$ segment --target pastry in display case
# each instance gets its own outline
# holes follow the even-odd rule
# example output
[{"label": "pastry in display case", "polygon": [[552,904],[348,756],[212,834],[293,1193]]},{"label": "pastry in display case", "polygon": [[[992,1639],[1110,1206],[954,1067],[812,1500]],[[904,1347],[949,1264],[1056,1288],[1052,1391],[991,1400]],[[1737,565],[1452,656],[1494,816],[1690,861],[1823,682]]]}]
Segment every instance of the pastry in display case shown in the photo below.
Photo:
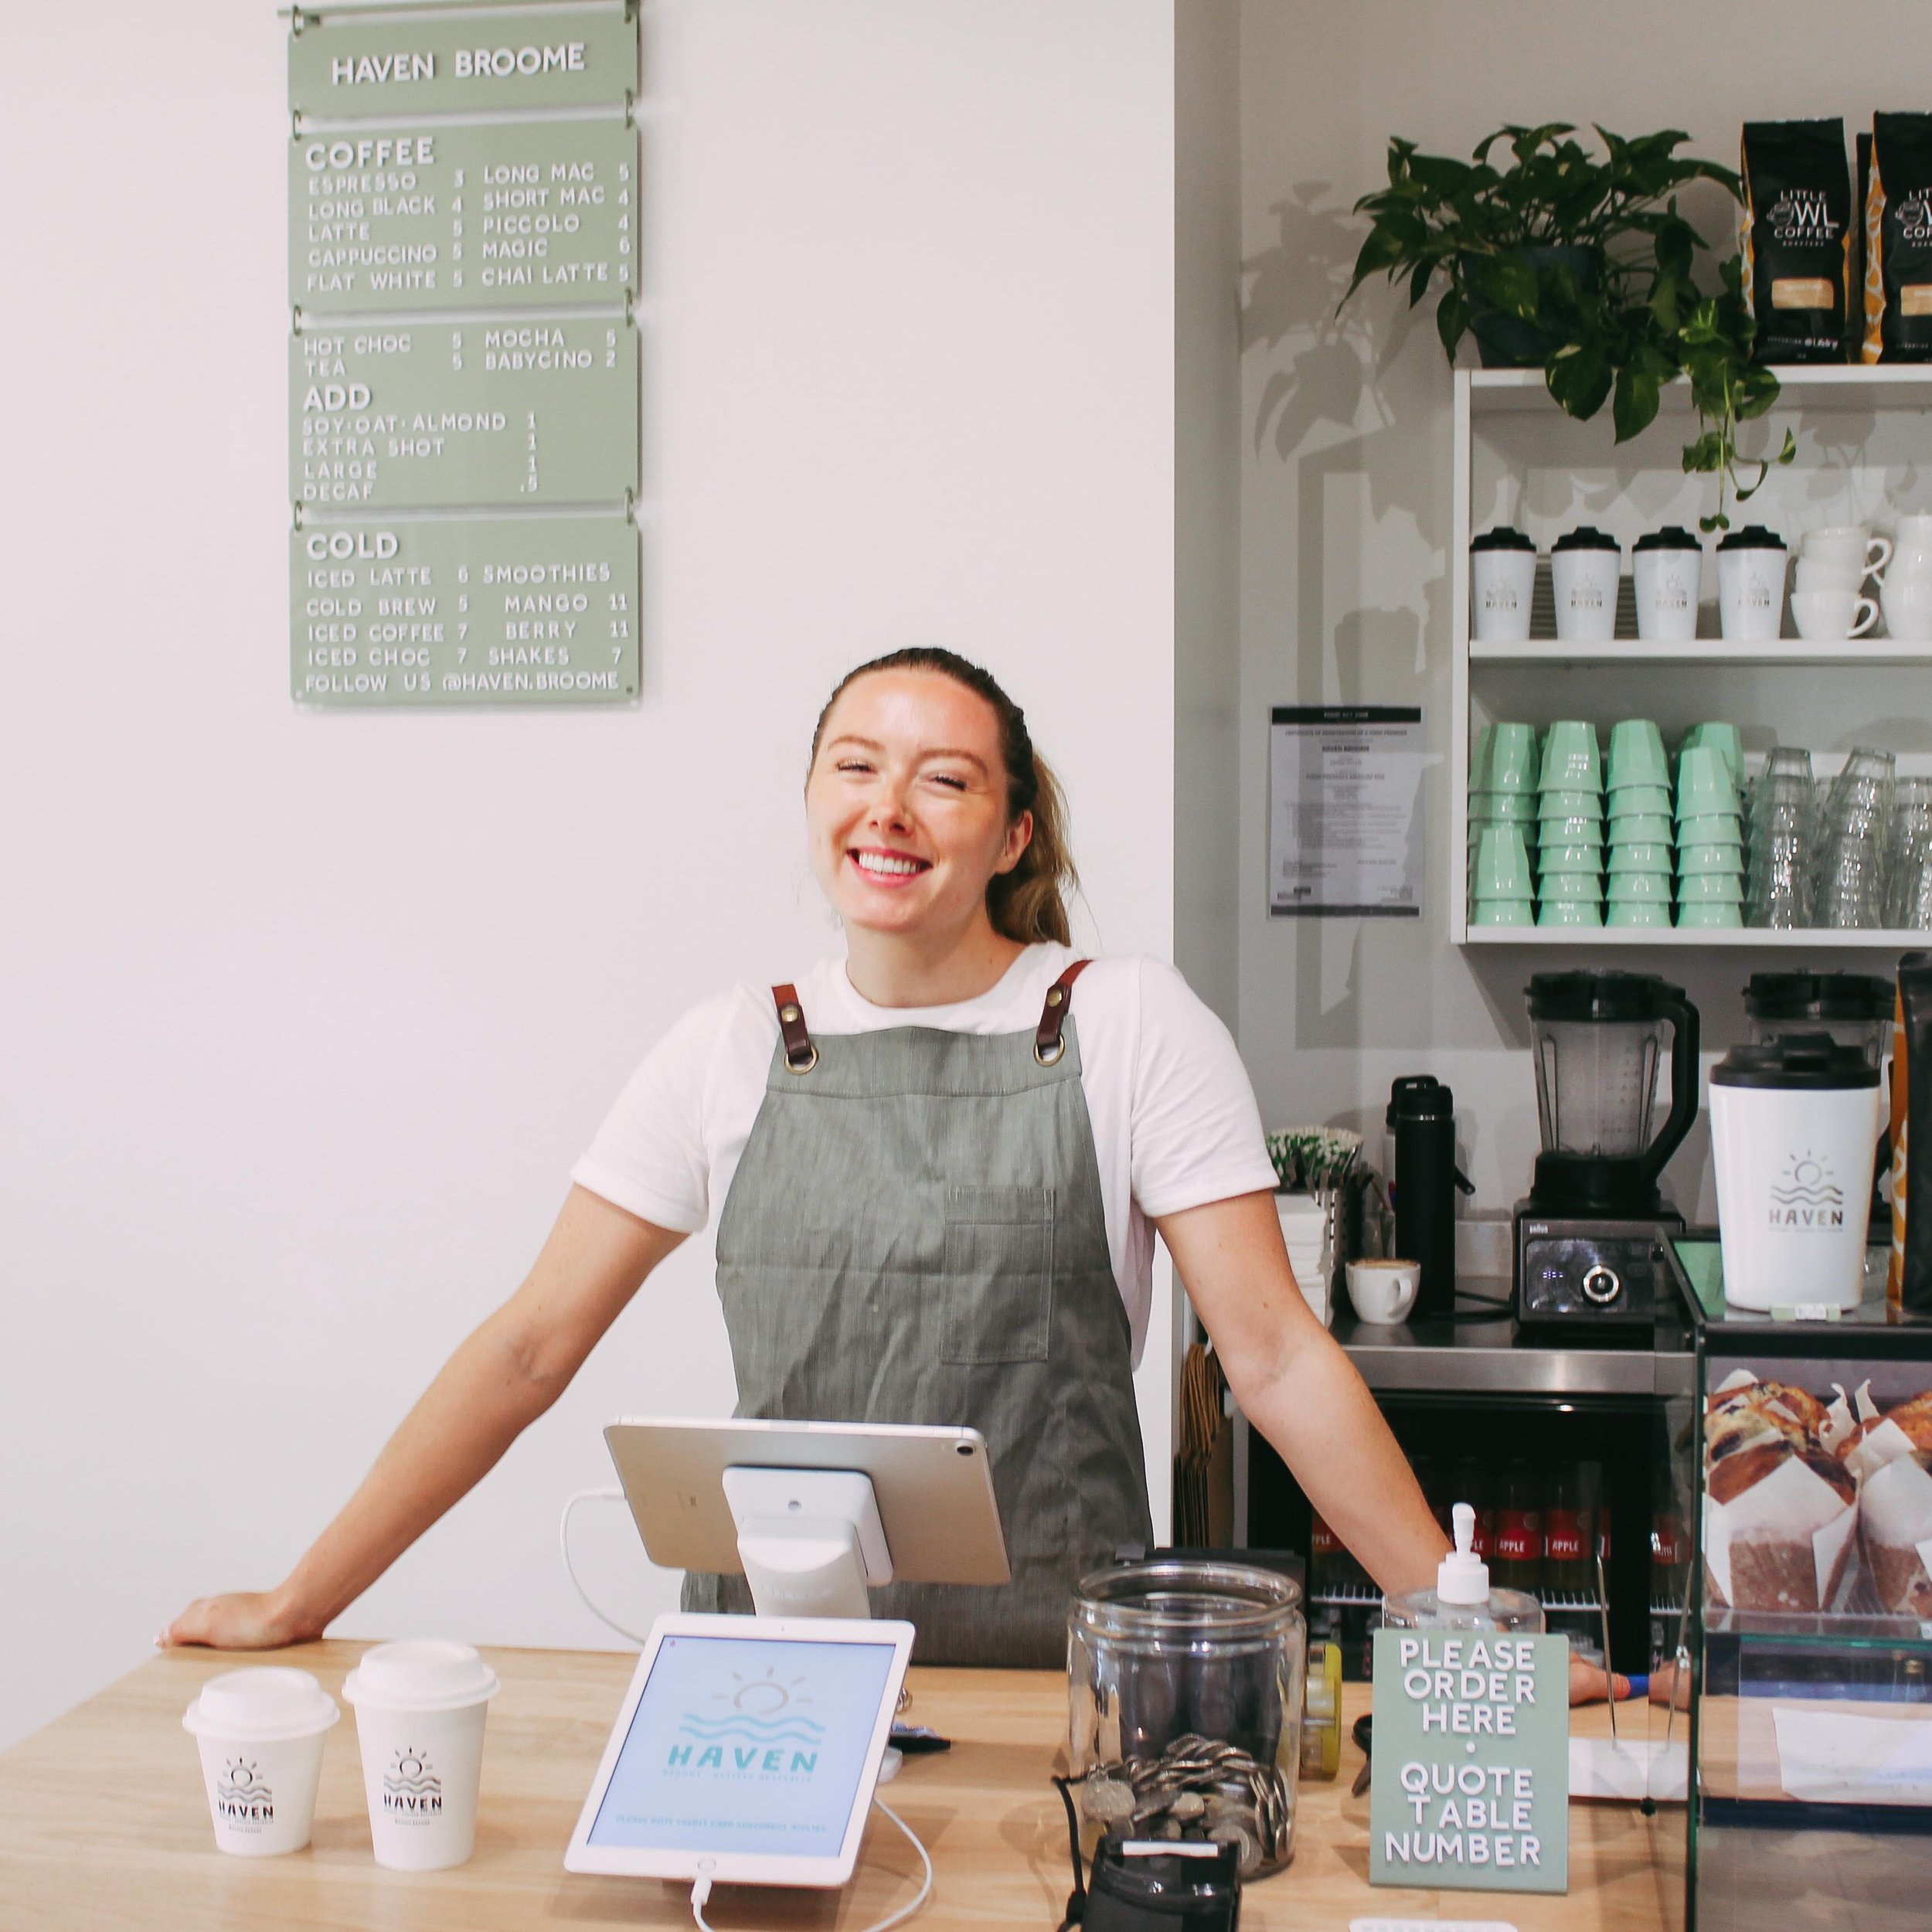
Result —
[{"label": "pastry in display case", "polygon": [[1862,1932],[1900,1932],[1932,1922],[1932,1322],[1886,1308],[1882,1250],[1875,1250],[1863,1301],[1828,1318],[1798,1320],[1726,1305],[1717,1242],[1690,1236],[1672,1245],[1694,1321],[1701,1433],[1694,1611],[1691,1621],[1692,1792],[1687,1923],[1700,1932],[1857,1925]]}]

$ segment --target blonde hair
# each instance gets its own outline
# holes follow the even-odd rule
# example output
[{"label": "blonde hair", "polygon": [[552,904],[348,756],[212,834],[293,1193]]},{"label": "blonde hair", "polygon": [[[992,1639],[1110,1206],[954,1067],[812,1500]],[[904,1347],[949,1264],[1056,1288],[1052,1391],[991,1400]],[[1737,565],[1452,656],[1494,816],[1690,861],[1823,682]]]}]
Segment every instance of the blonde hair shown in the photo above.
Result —
[{"label": "blonde hair", "polygon": [[951,651],[934,647],[913,647],[895,651],[855,667],[835,686],[819,715],[811,742],[811,762],[815,763],[828,719],[839,697],[856,679],[873,673],[903,669],[925,670],[948,677],[985,700],[995,713],[1006,777],[1009,824],[1029,811],[1034,821],[1032,837],[1015,867],[991,879],[985,895],[988,914],[996,932],[1023,945],[1047,940],[1070,945],[1070,927],[1064,897],[1079,884],[1069,842],[1067,808],[1063,792],[1049,765],[1034,750],[1023,713],[988,671]]}]

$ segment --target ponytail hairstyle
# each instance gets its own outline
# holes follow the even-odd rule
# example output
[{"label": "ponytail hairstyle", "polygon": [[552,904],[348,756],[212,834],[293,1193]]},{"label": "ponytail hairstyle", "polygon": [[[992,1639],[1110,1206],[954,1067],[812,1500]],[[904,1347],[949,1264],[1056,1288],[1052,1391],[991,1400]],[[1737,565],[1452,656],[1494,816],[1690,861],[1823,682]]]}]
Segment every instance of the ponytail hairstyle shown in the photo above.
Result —
[{"label": "ponytail hairstyle", "polygon": [[1034,818],[1032,838],[1014,868],[990,879],[985,900],[992,924],[1001,935],[1024,945],[1047,940],[1071,944],[1070,927],[1063,895],[1077,888],[1078,880],[1068,843],[1067,813],[1064,796],[1053,773],[1033,747],[1023,713],[987,670],[947,649],[917,646],[896,651],[855,667],[838,682],[819,715],[812,739],[811,763],[815,761],[828,719],[839,697],[856,679],[873,673],[904,669],[927,671],[946,676],[979,696],[992,709],[999,726],[1002,757],[1005,769],[1009,825],[1029,811]]}]

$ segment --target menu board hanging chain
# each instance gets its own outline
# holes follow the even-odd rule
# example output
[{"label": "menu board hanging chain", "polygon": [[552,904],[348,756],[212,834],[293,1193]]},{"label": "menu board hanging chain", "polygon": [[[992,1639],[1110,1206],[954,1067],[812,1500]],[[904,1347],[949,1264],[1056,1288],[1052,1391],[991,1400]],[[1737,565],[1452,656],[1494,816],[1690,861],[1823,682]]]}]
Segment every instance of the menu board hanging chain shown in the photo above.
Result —
[{"label": "menu board hanging chain", "polygon": [[289,50],[290,488],[296,529],[291,543],[291,693],[302,703],[360,706],[634,702],[638,689],[638,541],[631,512],[639,487],[640,342],[631,309],[639,290],[641,189],[634,106],[639,28],[631,1],[532,0],[437,19],[419,6],[294,12]]}]

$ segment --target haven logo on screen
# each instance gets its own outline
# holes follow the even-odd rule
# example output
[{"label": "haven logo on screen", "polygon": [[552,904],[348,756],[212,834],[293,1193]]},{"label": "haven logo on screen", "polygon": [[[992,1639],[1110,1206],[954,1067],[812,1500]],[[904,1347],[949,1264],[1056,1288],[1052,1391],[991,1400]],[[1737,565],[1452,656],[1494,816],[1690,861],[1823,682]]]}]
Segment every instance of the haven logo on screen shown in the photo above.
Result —
[{"label": "haven logo on screen", "polygon": [[813,1700],[805,1694],[808,1679],[802,1674],[781,1681],[775,1667],[768,1667],[763,1675],[747,1678],[733,1670],[730,1685],[712,1693],[706,1710],[686,1713],[677,1725],[678,1740],[668,1747],[667,1770],[689,1775],[706,1774],[736,1777],[799,1778],[815,1774],[825,1727],[808,1713]]}]

